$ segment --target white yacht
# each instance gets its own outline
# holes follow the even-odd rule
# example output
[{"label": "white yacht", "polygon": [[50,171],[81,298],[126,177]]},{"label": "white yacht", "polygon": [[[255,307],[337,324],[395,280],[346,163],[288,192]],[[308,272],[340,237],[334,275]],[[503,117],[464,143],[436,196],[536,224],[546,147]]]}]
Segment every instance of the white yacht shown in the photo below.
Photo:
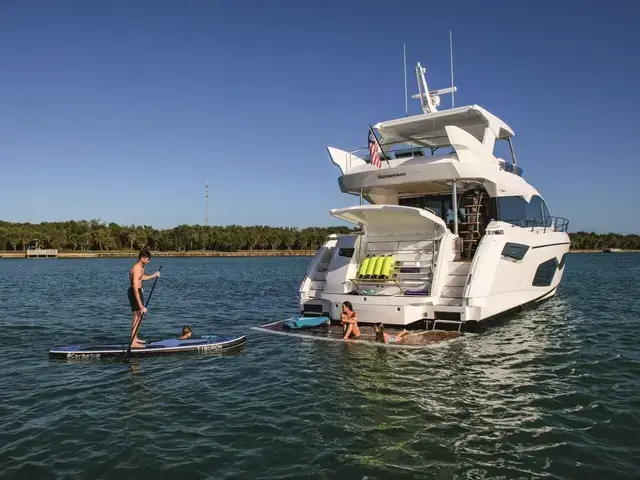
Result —
[{"label": "white yacht", "polygon": [[[340,170],[339,184],[342,192],[359,195],[360,205],[330,210],[330,214],[358,226],[352,234],[330,236],[313,258],[299,289],[300,310],[304,317],[323,316],[339,323],[343,301],[349,300],[363,324],[381,322],[390,326],[416,325],[426,329],[469,330],[481,322],[552,297],[556,292],[562,277],[570,241],[567,231],[568,220],[551,215],[541,194],[524,179],[517,163],[512,142],[513,131],[504,121],[477,105],[438,110],[441,94],[455,92],[455,87],[430,92],[419,62],[416,67],[420,102],[424,113],[381,122],[374,125],[380,161],[372,160],[368,148],[350,151],[327,147],[331,160]],[[508,159],[498,158],[496,148],[502,144],[507,147]]]}]

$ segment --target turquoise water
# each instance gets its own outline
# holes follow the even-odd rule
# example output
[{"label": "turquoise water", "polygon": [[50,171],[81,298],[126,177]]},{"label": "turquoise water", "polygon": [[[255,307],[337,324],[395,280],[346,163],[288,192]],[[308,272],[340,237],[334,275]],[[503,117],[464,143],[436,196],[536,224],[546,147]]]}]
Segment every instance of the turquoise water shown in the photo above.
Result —
[{"label": "turquoise water", "polygon": [[125,341],[131,320],[126,297],[128,259],[53,260],[0,260],[0,478],[44,479],[49,478],[311,479],[508,478],[638,478],[640,454],[640,349],[636,334],[640,313],[640,254],[571,254],[558,296],[535,310],[517,314],[487,330],[418,352],[333,342],[311,342],[253,331],[249,327],[297,314],[297,288],[310,258],[198,259],[153,259],[148,271],[164,265],[139,336],[148,340],[178,335],[183,323],[192,325],[195,333],[248,334],[246,348],[234,354],[171,356],[122,362],[51,361],[46,354],[49,347],[74,343]]}]

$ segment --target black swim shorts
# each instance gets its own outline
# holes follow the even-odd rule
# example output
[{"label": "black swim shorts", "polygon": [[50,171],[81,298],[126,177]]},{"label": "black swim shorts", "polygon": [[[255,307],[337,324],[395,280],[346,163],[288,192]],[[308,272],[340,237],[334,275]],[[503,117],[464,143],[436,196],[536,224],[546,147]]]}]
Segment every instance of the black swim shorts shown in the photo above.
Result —
[{"label": "black swim shorts", "polygon": [[[128,298],[130,303],[131,309],[134,313],[136,311],[140,311],[140,308],[136,299],[133,288],[129,286],[128,293]],[[143,290],[140,287],[138,290],[140,297],[142,303],[144,304]]]}]

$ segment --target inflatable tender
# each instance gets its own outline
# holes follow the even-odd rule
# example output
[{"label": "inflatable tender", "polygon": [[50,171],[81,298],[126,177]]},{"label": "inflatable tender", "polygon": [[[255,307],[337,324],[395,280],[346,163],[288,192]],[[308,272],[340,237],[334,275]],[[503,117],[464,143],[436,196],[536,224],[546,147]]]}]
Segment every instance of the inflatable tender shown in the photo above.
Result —
[{"label": "inflatable tender", "polygon": [[311,328],[319,326],[325,324],[330,324],[330,317],[299,317],[297,318],[292,318],[284,320],[283,325],[286,328],[294,329]]}]

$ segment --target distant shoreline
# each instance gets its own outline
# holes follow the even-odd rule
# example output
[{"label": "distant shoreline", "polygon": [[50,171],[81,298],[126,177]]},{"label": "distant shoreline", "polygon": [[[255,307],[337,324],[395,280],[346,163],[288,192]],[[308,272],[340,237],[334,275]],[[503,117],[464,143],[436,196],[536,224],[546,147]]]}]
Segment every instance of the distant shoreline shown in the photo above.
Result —
[{"label": "distant shoreline", "polygon": [[[181,257],[185,258],[222,257],[232,258],[245,257],[298,257],[302,256],[309,257],[315,255],[316,250],[251,250],[230,252],[220,251],[210,251],[194,250],[192,251],[152,251],[152,257]],[[63,251],[57,253],[57,258],[62,259],[112,258],[137,258],[138,251]],[[640,252],[640,250],[620,250],[612,252],[604,252],[600,249],[571,249],[568,253],[619,253]],[[4,258],[9,259],[26,258],[25,251],[0,251],[0,259]]]},{"label": "distant shoreline", "polygon": [[568,251],[570,252],[568,253],[625,253],[636,252],[634,253],[640,252],[640,250],[632,249],[622,249],[610,252],[605,252],[601,249],[572,249]]},{"label": "distant shoreline", "polygon": [[[313,256],[316,250],[261,250],[226,252],[222,251],[207,251],[197,250],[195,251],[151,251],[152,257],[191,257],[195,258],[200,257],[274,257]],[[138,251],[60,251],[56,254],[58,259],[112,258],[137,258]],[[26,258],[26,253],[23,251],[0,251],[0,258]]]}]

